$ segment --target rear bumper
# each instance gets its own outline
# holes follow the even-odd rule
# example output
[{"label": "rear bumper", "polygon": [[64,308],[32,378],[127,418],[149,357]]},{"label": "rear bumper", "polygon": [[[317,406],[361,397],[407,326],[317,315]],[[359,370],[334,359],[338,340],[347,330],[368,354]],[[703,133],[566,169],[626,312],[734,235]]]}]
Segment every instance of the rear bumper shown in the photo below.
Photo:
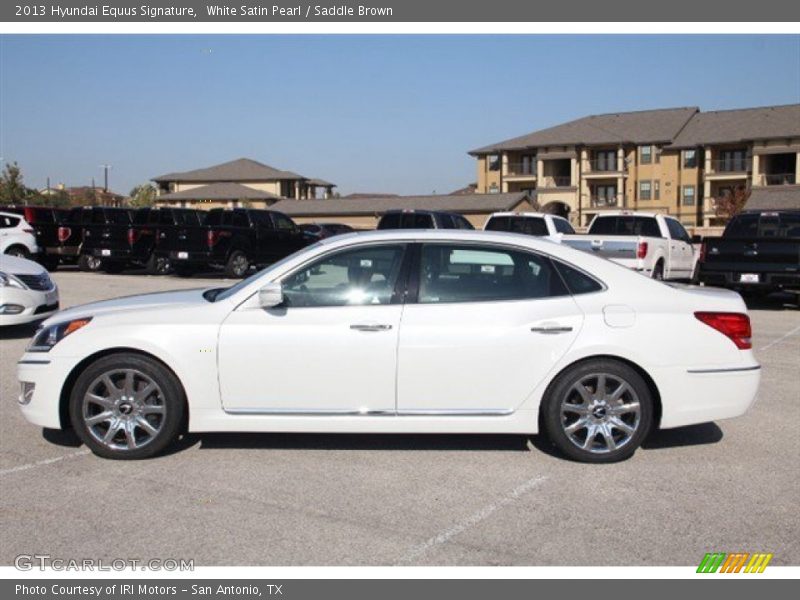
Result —
[{"label": "rear bumper", "polygon": [[661,428],[671,428],[732,418],[745,414],[755,402],[761,376],[761,367],[757,364],[730,367],[714,366],[683,369],[674,368],[665,370],[660,373],[657,381],[662,400],[662,411]]},{"label": "rear bumper", "polygon": [[194,266],[207,265],[217,262],[221,262],[221,259],[215,259],[213,253],[209,252],[185,251],[158,251],[157,256],[168,258],[172,265],[176,266],[183,265],[190,265]]},{"label": "rear bumper", "polygon": [[105,259],[122,260],[126,261],[131,259],[132,257],[130,249],[97,248],[85,249],[86,253],[98,258]]},{"label": "rear bumper", "polygon": [[79,246],[50,246],[45,248],[45,254],[47,255],[65,257],[77,257],[79,253]]},{"label": "rear bumper", "polygon": [[[698,282],[711,286],[731,288],[739,290],[780,290],[784,289],[795,290],[800,290],[800,272],[768,272],[748,271],[744,269],[735,271],[731,270],[722,271],[706,270],[701,267],[698,272],[697,277]],[[757,282],[742,282],[740,277],[744,274],[755,274],[759,276]]]}]

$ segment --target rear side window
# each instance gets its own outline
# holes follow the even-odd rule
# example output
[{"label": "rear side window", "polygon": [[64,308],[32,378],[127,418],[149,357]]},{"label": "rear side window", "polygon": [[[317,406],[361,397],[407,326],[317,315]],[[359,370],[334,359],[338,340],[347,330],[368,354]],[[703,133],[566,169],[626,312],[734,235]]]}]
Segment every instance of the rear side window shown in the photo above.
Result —
[{"label": "rear side window", "polygon": [[451,215],[447,214],[440,215],[441,229],[454,229],[457,228]]},{"label": "rear side window", "polygon": [[600,283],[577,269],[555,260],[553,262],[564,281],[571,294],[575,295],[588,293],[602,291],[603,287]]},{"label": "rear side window", "polygon": [[257,226],[262,227],[272,228],[272,221],[268,212],[264,211],[252,211],[250,214],[253,224]]},{"label": "rear side window", "polygon": [[567,295],[567,290],[548,258],[532,253],[488,246],[437,244],[426,244],[422,246],[421,268],[419,287],[419,302],[428,304],[441,303],[498,301],[542,298]]},{"label": "rear side window", "polygon": [[554,218],[553,221],[555,229],[558,233],[569,234],[575,234],[575,230],[571,225],[566,219],[558,218]]},{"label": "rear side window", "polygon": [[15,227],[20,223],[20,219],[15,217],[0,215],[0,228],[11,228]]}]

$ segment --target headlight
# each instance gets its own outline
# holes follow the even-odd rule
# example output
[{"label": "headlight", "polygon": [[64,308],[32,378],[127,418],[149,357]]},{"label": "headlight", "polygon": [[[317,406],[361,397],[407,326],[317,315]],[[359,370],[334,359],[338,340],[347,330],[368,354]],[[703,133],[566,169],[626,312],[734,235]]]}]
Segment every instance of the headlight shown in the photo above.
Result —
[{"label": "headlight", "polygon": [[27,349],[28,352],[47,352],[65,337],[87,325],[91,321],[91,317],[84,318],[58,323],[41,329],[35,334],[33,339]]},{"label": "headlight", "polygon": [[0,287],[12,287],[22,289],[26,289],[24,285],[16,278],[12,275],[2,272],[0,272]]}]

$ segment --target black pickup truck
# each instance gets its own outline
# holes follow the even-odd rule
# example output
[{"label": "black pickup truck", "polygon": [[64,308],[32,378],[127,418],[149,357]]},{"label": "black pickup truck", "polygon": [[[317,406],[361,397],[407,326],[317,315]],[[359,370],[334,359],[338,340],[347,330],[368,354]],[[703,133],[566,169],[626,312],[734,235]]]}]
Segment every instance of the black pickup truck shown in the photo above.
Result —
[{"label": "black pickup truck", "polygon": [[[143,266],[152,274],[166,274],[170,269],[170,264],[166,257],[157,255],[156,249],[161,239],[167,239],[169,231],[177,227],[198,227],[203,224],[206,212],[184,208],[162,207],[147,207],[136,210],[131,224],[127,232],[127,248],[116,249],[112,270],[121,266]],[[110,268],[107,263],[106,269]]]},{"label": "black pickup truck", "polygon": [[58,251],[60,245],[59,238],[59,229],[61,222],[65,217],[67,213],[66,209],[43,206],[18,206],[12,205],[0,207],[2,211],[21,215],[29,225],[33,228],[40,254],[34,258],[46,268],[51,271],[56,269],[60,262]]},{"label": "black pickup truck", "polygon": [[697,280],[707,285],[732,288],[755,295],[762,295],[781,290],[800,292],[800,210],[777,210],[773,211],[749,211],[741,213],[732,219],[721,236],[704,238],[698,263]]},{"label": "black pickup truck", "polygon": [[204,223],[199,225],[176,226],[160,232],[155,255],[168,259],[176,275],[188,276],[195,272],[209,268],[223,268],[228,277],[243,277],[252,265],[260,266],[272,263],[292,253],[309,244],[309,240],[289,217],[279,212],[259,209],[236,208],[232,209],[213,209],[209,211]]},{"label": "black pickup truck", "polygon": [[95,271],[102,269],[112,272],[122,271],[126,263],[129,251],[128,244],[128,232],[132,223],[134,209],[111,207],[89,207],[84,209],[82,217],[82,244],[80,249],[78,265],[82,270]]}]

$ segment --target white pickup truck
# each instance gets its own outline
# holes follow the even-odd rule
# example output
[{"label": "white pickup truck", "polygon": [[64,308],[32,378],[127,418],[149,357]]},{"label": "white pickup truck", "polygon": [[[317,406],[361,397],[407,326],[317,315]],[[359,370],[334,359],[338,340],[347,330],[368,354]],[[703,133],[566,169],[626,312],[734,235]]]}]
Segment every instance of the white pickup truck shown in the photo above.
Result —
[{"label": "white pickup truck", "polygon": [[567,219],[553,214],[536,212],[499,212],[491,214],[484,226],[485,231],[500,231],[552,238],[557,241],[563,234],[575,234],[575,231]]},{"label": "white pickup truck", "polygon": [[586,235],[563,235],[560,241],[577,249],[597,254],[655,279],[690,279],[695,266],[695,254],[689,234],[678,220],[668,215],[627,211],[615,211],[597,215],[592,221]]}]

